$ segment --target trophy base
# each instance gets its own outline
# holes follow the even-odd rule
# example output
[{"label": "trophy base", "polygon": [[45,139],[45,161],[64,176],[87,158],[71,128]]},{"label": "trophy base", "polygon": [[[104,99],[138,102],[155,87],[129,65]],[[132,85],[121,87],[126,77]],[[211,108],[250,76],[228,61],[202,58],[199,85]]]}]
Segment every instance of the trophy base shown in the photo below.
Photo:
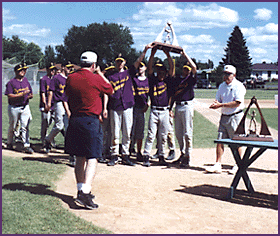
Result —
[{"label": "trophy base", "polygon": [[177,53],[180,54],[183,50],[183,48],[182,47],[169,44],[167,44],[159,42],[154,42],[152,43],[153,47],[155,44],[155,46],[158,50],[162,50],[164,49],[168,51],[169,52]]},{"label": "trophy base", "polygon": [[268,142],[272,142],[274,141],[272,137],[267,136],[263,136],[261,137],[258,135],[248,135],[244,136],[240,135],[234,135],[232,139],[233,140],[249,141],[255,141]]}]

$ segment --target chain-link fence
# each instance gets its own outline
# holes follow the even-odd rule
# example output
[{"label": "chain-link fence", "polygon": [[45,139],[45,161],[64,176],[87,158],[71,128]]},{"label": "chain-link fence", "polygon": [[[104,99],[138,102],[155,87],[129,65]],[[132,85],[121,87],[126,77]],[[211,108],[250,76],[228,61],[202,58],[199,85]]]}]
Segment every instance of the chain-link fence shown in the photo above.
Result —
[{"label": "chain-link fence", "polygon": [[[32,65],[27,65],[28,67],[27,72],[25,76],[28,80],[32,88],[33,92],[33,94],[38,94],[39,90],[39,84],[38,71],[39,69],[38,64],[34,64]],[[14,67],[20,63],[12,64],[2,60],[2,94],[4,94],[6,89],[6,85],[8,82],[10,80],[15,77]]]}]

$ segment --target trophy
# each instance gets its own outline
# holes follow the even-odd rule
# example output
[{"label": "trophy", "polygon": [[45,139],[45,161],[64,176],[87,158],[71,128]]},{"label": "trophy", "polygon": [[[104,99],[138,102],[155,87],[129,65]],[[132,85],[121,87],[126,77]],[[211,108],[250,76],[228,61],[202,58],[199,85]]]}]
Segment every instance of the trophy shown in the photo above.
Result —
[{"label": "trophy", "polygon": [[[273,142],[273,139],[266,123],[264,119],[259,106],[257,102],[257,100],[254,96],[251,100],[250,104],[245,112],[243,117],[238,126],[232,139],[233,140],[241,140],[254,141],[258,141]],[[257,132],[257,124],[255,119],[256,115],[257,115],[255,111],[252,112],[252,114],[248,114],[250,107],[254,104],[255,104],[258,110],[261,117],[261,125],[259,135]],[[245,122],[247,114],[252,117],[251,118],[249,126],[249,129],[247,133],[247,135],[245,131]]]},{"label": "trophy", "polygon": [[[183,48],[179,46],[175,33],[175,32],[170,21],[168,21],[166,25],[156,39],[152,44],[153,46],[154,44],[156,48],[160,50],[162,50],[164,49],[170,52],[172,52],[180,54],[183,50]],[[172,38],[170,34],[170,33],[172,33]]]}]

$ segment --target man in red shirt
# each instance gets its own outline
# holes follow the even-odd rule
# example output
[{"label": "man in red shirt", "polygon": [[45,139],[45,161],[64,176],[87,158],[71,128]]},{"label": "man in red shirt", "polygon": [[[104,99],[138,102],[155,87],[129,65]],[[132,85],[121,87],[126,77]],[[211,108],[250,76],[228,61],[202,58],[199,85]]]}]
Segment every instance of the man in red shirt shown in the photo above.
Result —
[{"label": "man in red shirt", "polygon": [[82,54],[80,59],[82,68],[69,75],[66,84],[66,93],[71,114],[65,140],[65,152],[76,157],[75,173],[78,192],[76,200],[79,204],[84,205],[86,208],[93,209],[98,207],[98,205],[93,203],[94,195],[91,194],[91,184],[96,173],[97,159],[102,157],[103,135],[99,117],[102,111],[102,107],[101,94],[104,93],[109,95],[113,94],[113,89],[110,83],[102,73],[97,63],[97,55],[93,52],[87,51]]}]

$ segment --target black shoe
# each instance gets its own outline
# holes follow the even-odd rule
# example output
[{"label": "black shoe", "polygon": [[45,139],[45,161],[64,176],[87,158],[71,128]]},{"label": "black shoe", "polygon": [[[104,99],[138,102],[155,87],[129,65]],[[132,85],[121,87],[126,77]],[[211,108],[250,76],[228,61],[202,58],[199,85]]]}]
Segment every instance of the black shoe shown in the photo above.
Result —
[{"label": "black shoe", "polygon": [[45,150],[46,151],[44,152],[49,153],[51,149],[51,143],[49,141],[45,140],[45,146],[44,144]]},{"label": "black shoe", "polygon": [[140,162],[144,161],[143,160],[143,155],[139,152],[138,151],[136,160]]},{"label": "black shoe", "polygon": [[7,144],[7,149],[10,150],[14,150],[13,145],[14,144]]},{"label": "black shoe", "polygon": [[106,165],[110,166],[113,166],[117,164],[118,162],[118,156],[114,155],[112,157],[111,155],[111,159],[110,162]]},{"label": "black shoe", "polygon": [[123,155],[122,158],[122,164],[131,166],[135,166],[135,162],[134,164],[130,159],[128,155]]},{"label": "black shoe", "polygon": [[168,163],[165,161],[163,156],[159,156],[159,162],[158,163],[159,165],[168,166]]},{"label": "black shoe", "polygon": [[98,163],[107,163],[106,159],[103,157],[101,157],[97,159],[98,161]]},{"label": "black shoe", "polygon": [[181,163],[184,156],[182,153],[178,160],[172,162],[172,164],[176,165],[180,165],[180,163]]},{"label": "black shoe", "polygon": [[78,191],[77,198],[74,200],[85,207],[89,209],[94,209],[98,208],[98,205],[93,202],[92,199],[93,199],[92,196],[94,195],[90,194],[92,193],[86,194],[81,191]]},{"label": "black shoe", "polygon": [[76,161],[76,156],[72,155],[74,156],[71,155],[69,158],[69,162],[72,167],[75,167]]},{"label": "black shoe", "polygon": [[131,156],[136,156],[137,154],[135,150],[135,148],[133,148],[129,150]]},{"label": "black shoe", "polygon": [[34,152],[34,150],[30,147],[25,147],[24,150],[25,153],[29,154],[33,154]]},{"label": "black shoe", "polygon": [[189,167],[189,163],[190,159],[189,157],[185,157],[182,159],[182,163],[181,161],[180,167]]},{"label": "black shoe", "polygon": [[168,157],[167,156],[166,160],[173,160],[175,157],[175,151],[174,150],[170,150]]},{"label": "black shoe", "polygon": [[[95,195],[93,195],[90,191],[89,196],[92,198],[90,199],[95,199]],[[78,192],[77,196],[82,193],[81,189],[80,191],[79,189]]]},{"label": "black shoe", "polygon": [[147,155],[146,154],[143,158],[143,166],[150,167],[149,156]]},{"label": "black shoe", "polygon": [[156,154],[154,154],[151,158],[151,159],[155,159],[159,158],[159,155],[157,150]]}]

